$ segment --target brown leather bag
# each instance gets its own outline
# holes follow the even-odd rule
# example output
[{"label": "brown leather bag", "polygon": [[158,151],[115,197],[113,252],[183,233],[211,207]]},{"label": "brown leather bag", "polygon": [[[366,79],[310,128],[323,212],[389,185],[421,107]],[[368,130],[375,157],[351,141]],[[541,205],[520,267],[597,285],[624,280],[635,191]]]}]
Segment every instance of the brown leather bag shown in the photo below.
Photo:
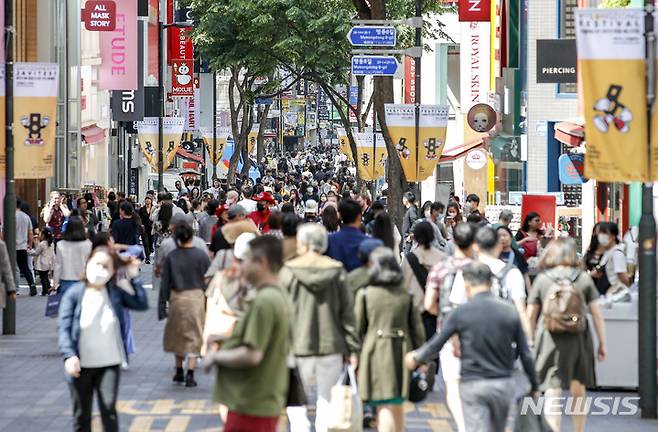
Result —
[{"label": "brown leather bag", "polygon": [[582,293],[574,283],[578,278],[580,273],[576,272],[570,277],[553,278],[549,275],[547,275],[553,282],[543,303],[543,307],[544,326],[549,332],[558,334],[563,333],[576,333],[584,331],[587,326],[587,312],[584,297]]}]

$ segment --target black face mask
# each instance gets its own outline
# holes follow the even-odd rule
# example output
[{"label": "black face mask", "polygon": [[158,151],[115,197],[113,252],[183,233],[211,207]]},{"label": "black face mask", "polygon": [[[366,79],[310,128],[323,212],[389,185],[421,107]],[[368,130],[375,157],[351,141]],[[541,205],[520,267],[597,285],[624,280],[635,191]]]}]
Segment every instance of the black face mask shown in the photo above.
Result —
[{"label": "black face mask", "polygon": [[257,203],[257,210],[260,211],[264,211],[265,209],[265,205],[261,203]]}]

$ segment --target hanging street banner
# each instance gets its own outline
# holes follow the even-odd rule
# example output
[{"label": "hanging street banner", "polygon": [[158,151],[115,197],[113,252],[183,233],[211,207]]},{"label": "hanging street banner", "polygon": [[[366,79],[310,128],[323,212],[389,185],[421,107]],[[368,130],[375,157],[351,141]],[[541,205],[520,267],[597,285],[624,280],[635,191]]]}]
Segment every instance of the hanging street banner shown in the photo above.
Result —
[{"label": "hanging street banner", "polygon": [[213,132],[212,128],[202,128],[201,130],[208,154],[212,165],[217,165],[221,162],[227,142],[231,134],[231,127],[216,127],[216,143],[214,157],[213,154]]},{"label": "hanging street banner", "polygon": [[366,46],[389,47],[394,47],[397,43],[397,37],[396,28],[392,26],[354,26],[348,33],[347,37],[352,46]]},{"label": "hanging street banner", "polygon": [[394,56],[362,55],[357,56],[353,56],[351,66],[353,75],[360,76],[395,76],[400,68],[400,64]]},{"label": "hanging street banner", "polygon": [[200,106],[201,102],[200,89],[198,85],[198,79],[194,78],[194,84],[195,82],[193,93],[194,97],[185,98],[181,99],[180,107],[181,111],[181,115],[185,120],[184,132],[194,133],[199,131],[200,113]]},{"label": "hanging street banner", "polygon": [[138,86],[138,40],[137,3],[133,0],[116,0],[116,26],[114,30],[100,32],[100,42],[101,64],[99,68],[99,88],[105,90],[136,90]]},{"label": "hanging street banner", "polygon": [[353,157],[350,145],[348,136],[346,130],[343,128],[337,127],[337,135],[339,143],[339,152],[346,156],[348,160],[352,161]]},{"label": "hanging street banner", "polygon": [[406,179],[410,182],[418,182],[426,179],[431,176],[442,154],[445,144],[448,120],[448,107],[437,105],[420,105],[419,132],[420,147],[415,143],[415,106],[411,104],[385,104],[386,121],[389,132],[399,156]]},{"label": "hanging street banner", "polygon": [[249,155],[250,154],[252,154],[255,150],[257,142],[258,133],[260,128],[260,124],[256,123],[255,122],[252,126],[251,130],[248,135],[247,146]]},{"label": "hanging street banner", "polygon": [[116,3],[111,0],[101,0],[95,1],[89,0],[84,5],[84,7],[81,11],[81,18],[85,25],[85,29],[89,31],[111,31],[115,30],[116,24]]},{"label": "hanging street banner", "polygon": [[194,64],[193,60],[178,59],[173,61],[172,66],[172,91],[170,95],[176,97],[194,97],[194,80],[193,78]]},{"label": "hanging street banner", "polygon": [[376,133],[376,139],[374,139],[372,131],[367,132],[353,132],[357,147],[358,161],[357,166],[360,179],[368,181],[373,181],[385,176],[386,171],[385,167],[387,156],[387,151],[384,139],[381,133]]},{"label": "hanging street banner", "polygon": [[[582,85],[587,135],[585,166],[585,177],[607,182],[641,182],[655,179],[648,171],[647,150],[647,124],[645,70],[644,11],[631,9],[576,9],[576,31],[579,68],[582,74]],[[654,140],[651,147],[654,155],[656,145]]]},{"label": "hanging street banner", "polygon": [[466,83],[460,86],[461,113],[466,114],[472,106],[481,103],[488,103],[491,63],[490,53],[491,41],[491,24],[487,22],[461,22],[460,27],[461,31],[460,54],[460,83]]},{"label": "hanging street banner", "polygon": [[[141,148],[145,158],[155,172],[158,170],[158,133],[159,126],[157,117],[147,117],[142,122],[137,122],[138,136]],[[184,118],[180,117],[165,117],[163,120],[163,169],[166,171],[171,165],[175,158],[177,151],[181,144],[181,139],[184,126]]]},{"label": "hanging street banner", "polygon": [[138,87],[134,90],[111,91],[111,100],[112,120],[130,122],[143,120],[145,113],[145,94],[143,78],[144,72],[144,21],[139,20],[138,23]]},{"label": "hanging street banner", "polygon": [[15,179],[44,179],[54,176],[55,141],[57,118],[57,100],[59,83],[58,79],[59,67],[57,63],[16,63],[14,66],[13,99],[14,117],[13,115],[15,156]]}]

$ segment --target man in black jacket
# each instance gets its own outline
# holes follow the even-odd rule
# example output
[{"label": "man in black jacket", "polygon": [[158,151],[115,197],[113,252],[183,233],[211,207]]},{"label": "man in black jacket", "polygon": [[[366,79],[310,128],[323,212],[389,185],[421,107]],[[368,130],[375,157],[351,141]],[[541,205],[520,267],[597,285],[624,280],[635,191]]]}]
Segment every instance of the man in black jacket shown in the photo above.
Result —
[{"label": "man in black jacket", "polygon": [[454,335],[458,335],[461,348],[461,377],[460,392],[463,405],[466,431],[488,431],[504,432],[510,405],[514,396],[515,387],[513,379],[514,363],[518,353],[521,359],[524,370],[531,384],[531,392],[536,392],[538,385],[533,362],[519,316],[513,305],[492,295],[491,288],[493,275],[487,264],[472,262],[464,267],[462,271],[464,282],[469,298],[468,302],[454,310],[449,316],[440,333],[436,334],[425,344],[415,351],[409,352],[405,358],[405,366],[411,370],[435,357],[446,342]]},{"label": "man in black jacket", "polygon": [[404,251],[409,252],[412,244],[410,236],[412,227],[414,223],[419,217],[418,213],[418,209],[415,202],[416,198],[414,194],[410,191],[403,194],[403,204],[407,209],[403,218],[402,225],[402,236],[404,244]]}]

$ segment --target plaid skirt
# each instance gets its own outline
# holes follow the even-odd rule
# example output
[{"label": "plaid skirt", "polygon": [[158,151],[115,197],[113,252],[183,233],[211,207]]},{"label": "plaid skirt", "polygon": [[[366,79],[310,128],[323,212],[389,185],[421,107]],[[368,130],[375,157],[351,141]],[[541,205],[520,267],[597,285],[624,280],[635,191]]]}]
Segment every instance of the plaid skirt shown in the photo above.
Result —
[{"label": "plaid skirt", "polygon": [[165,352],[173,353],[180,356],[185,356],[186,354],[199,355],[203,341],[203,332],[205,317],[205,306],[206,298],[202,289],[192,289],[181,291],[172,290],[169,305],[168,317],[165,326],[163,341],[163,348]]}]

